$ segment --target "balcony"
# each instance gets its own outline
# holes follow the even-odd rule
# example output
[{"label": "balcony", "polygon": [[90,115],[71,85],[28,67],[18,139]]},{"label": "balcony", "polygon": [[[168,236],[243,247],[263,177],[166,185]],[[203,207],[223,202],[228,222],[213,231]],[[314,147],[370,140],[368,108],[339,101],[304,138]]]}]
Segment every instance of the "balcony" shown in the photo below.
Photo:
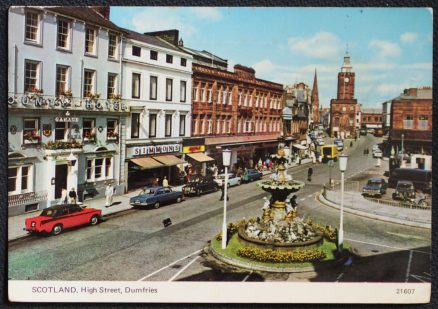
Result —
[{"label": "balcony", "polygon": [[31,192],[13,195],[9,195],[8,198],[8,206],[11,207],[28,204],[33,204],[42,201],[47,200],[47,191],[41,191],[37,192]]}]

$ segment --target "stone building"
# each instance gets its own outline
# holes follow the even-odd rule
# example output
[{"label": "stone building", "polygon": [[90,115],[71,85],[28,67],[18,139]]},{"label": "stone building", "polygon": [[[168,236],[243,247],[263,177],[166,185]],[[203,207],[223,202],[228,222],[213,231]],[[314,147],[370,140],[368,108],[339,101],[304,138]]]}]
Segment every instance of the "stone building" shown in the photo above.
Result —
[{"label": "stone building", "polygon": [[359,106],[357,100],[354,95],[355,85],[355,74],[352,69],[352,66],[350,62],[350,56],[346,53],[342,67],[338,75],[337,98],[330,101],[330,136],[339,138],[354,137],[356,134],[356,129],[360,121],[357,116],[359,110]]}]

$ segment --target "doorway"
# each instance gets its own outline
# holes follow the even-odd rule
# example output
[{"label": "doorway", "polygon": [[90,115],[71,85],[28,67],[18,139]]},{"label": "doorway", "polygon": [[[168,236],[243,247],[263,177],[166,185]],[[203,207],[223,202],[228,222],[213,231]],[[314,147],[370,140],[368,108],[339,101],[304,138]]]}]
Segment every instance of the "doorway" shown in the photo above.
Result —
[{"label": "doorway", "polygon": [[62,189],[66,189],[67,191],[67,180],[68,168],[67,164],[58,164],[60,165],[56,165],[55,172],[55,199],[61,198],[62,194]]}]

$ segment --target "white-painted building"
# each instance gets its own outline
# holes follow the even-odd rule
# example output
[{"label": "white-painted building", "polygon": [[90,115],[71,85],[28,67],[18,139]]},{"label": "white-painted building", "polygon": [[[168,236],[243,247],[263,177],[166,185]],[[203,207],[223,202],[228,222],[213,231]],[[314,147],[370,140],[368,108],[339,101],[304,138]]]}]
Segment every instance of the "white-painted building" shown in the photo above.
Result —
[{"label": "white-painted building", "polygon": [[383,102],[382,105],[382,125],[385,132],[387,132],[389,129],[391,125],[391,106],[392,100],[388,100],[390,101]]},{"label": "white-painted building", "polygon": [[189,137],[191,130],[192,56],[184,52],[160,38],[127,30],[125,30],[128,34],[123,46],[123,79],[122,88],[123,98],[128,99],[131,110],[130,118],[127,122],[126,139],[126,151],[125,170],[128,176],[126,185],[128,189],[140,187],[151,183],[154,179],[159,178],[160,182],[166,176],[171,184],[175,184],[179,182],[180,171],[184,162],[182,158],[182,142],[184,137]]},{"label": "white-painted building", "polygon": [[119,97],[122,76],[121,45],[124,32],[108,20],[106,14],[89,7],[11,7],[9,11],[8,66],[8,184],[9,216],[42,208],[61,201],[63,189],[75,188],[79,198],[101,196],[106,182],[111,180],[121,193],[124,180],[124,120],[129,114],[129,105]]}]

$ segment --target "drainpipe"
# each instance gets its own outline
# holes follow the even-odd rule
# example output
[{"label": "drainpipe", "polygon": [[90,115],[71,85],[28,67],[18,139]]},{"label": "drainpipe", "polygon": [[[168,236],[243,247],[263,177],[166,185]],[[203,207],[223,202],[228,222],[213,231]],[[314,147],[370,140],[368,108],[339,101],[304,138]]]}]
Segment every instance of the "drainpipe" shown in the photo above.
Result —
[{"label": "drainpipe", "polygon": [[14,43],[14,81],[13,79],[14,84],[13,88],[14,92],[14,96],[17,92],[17,77],[18,79],[17,72],[17,59],[18,49],[16,43]]},{"label": "drainpipe", "polygon": [[83,97],[83,84],[84,62],[83,58],[81,58],[81,69],[80,86],[80,100],[82,103]]},{"label": "drainpipe", "polygon": [[[119,187],[122,181],[122,170],[125,174],[124,168],[125,164],[124,163],[125,159],[124,150],[125,145],[126,135],[123,138],[122,125],[122,118],[125,118],[125,116],[121,116],[123,117],[120,117],[119,130],[119,134],[120,138],[119,143],[119,164],[118,183]],[[122,98],[123,70],[122,60],[123,54],[123,36],[122,34],[120,38],[119,57],[119,73],[120,79],[118,93]],[[123,192],[121,193],[125,193],[126,189],[127,188],[123,188]],[[126,120],[125,122],[125,128],[126,130]]]}]

